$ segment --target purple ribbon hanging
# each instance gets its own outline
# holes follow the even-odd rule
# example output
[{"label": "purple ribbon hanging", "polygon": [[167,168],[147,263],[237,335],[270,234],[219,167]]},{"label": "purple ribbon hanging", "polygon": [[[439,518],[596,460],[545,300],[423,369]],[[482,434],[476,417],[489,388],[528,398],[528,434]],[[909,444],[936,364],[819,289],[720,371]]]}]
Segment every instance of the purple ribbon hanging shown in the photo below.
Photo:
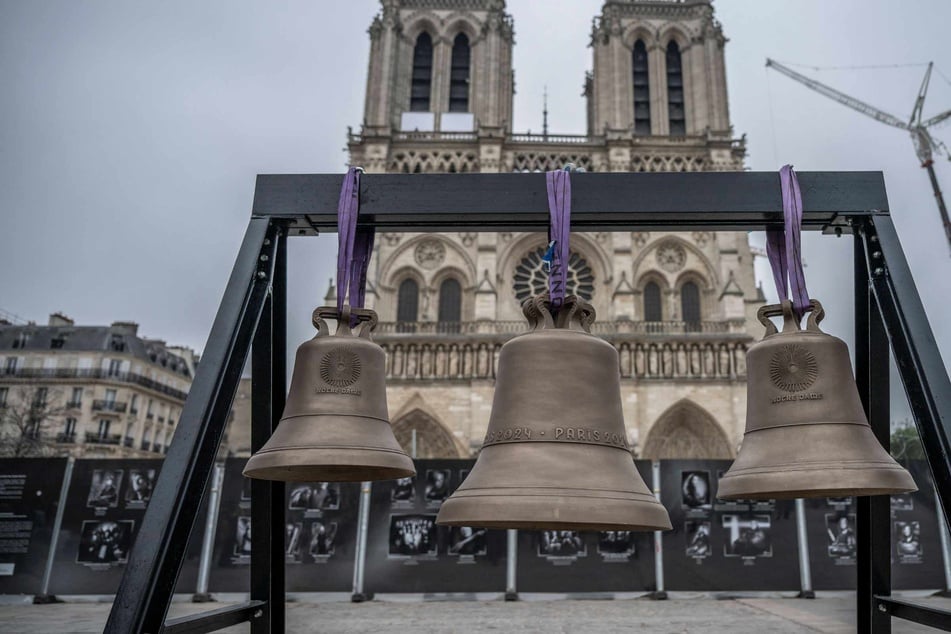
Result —
[{"label": "purple ribbon hanging", "polygon": [[780,179],[784,217],[784,230],[767,230],[767,253],[780,301],[790,298],[790,289],[795,314],[801,319],[810,306],[810,301],[805,282],[801,253],[802,200],[798,180],[791,165],[784,165],[780,171]]},{"label": "purple ribbon hanging", "polygon": [[566,292],[567,274],[567,266],[569,255],[570,216],[571,208],[571,196],[570,173],[565,170],[547,171],[546,180],[550,217],[549,240],[552,245],[552,259],[549,274],[549,293],[552,308],[557,310],[563,303]]},{"label": "purple ribbon hanging", "polygon": [[[338,204],[338,249],[337,272],[337,311],[341,312],[348,299],[350,307],[359,308],[364,307],[367,274],[370,257],[372,253],[375,232],[373,228],[362,230],[357,230],[357,220],[359,213],[359,194],[362,169],[351,167],[345,175]],[[351,325],[356,325],[353,318]]]}]

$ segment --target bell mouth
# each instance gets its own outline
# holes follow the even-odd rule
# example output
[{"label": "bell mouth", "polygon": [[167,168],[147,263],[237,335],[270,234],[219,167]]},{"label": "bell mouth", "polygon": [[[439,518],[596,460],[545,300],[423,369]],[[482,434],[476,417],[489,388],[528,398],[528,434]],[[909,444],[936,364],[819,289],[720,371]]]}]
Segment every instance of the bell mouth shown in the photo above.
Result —
[{"label": "bell mouth", "polygon": [[870,465],[847,467],[840,463],[817,463],[800,466],[794,470],[783,470],[782,466],[760,467],[729,470],[719,482],[717,496],[721,499],[784,499],[888,495],[916,491],[917,487],[909,473],[898,464],[880,463]]},{"label": "bell mouth", "polygon": [[672,528],[667,511],[653,495],[632,493],[619,497],[604,497],[602,492],[591,491],[592,495],[552,495],[550,491],[526,491],[521,494],[506,493],[504,497],[495,492],[459,491],[443,504],[437,517],[437,525],[464,526],[498,529],[602,531],[617,530],[644,531],[668,530]]},{"label": "bell mouth", "polygon": [[402,452],[384,449],[322,448],[297,448],[258,452],[248,462],[243,472],[244,477],[267,480],[295,482],[355,482],[390,480],[417,475],[412,460]]}]

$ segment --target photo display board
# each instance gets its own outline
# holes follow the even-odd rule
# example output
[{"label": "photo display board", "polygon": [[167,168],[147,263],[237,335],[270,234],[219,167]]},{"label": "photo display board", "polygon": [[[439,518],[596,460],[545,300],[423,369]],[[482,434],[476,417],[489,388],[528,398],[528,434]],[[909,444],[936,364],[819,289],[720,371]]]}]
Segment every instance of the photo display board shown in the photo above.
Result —
[{"label": "photo display board", "polygon": [[[518,531],[517,587],[519,592],[603,592],[650,591],[655,589],[655,572],[653,532],[611,531],[597,532],[551,531]],[[637,471],[650,490],[651,486],[651,461],[635,461]]]},{"label": "photo display board", "polygon": [[435,520],[441,504],[459,486],[474,464],[475,460],[415,460],[417,475],[413,478],[372,483],[365,581],[365,591],[376,593],[389,592],[439,593],[505,592],[506,534],[501,530],[488,530],[477,527],[451,527],[437,526]]},{"label": "photo display board", "polygon": [[42,591],[42,580],[48,556],[54,522],[67,462],[66,458],[15,458],[0,460],[0,594],[36,594]]},{"label": "photo display board", "polygon": [[[139,530],[162,465],[162,460],[89,459],[75,461],[59,538],[50,588],[51,594],[115,594],[131,549]],[[193,593],[196,585],[206,507],[202,505],[199,510],[200,518],[186,548],[186,556],[179,575],[176,592]]]},{"label": "photo display board", "polygon": [[[288,482],[285,486],[285,578],[287,592],[350,592],[352,588],[359,498],[359,483],[300,483]],[[226,460],[209,584],[209,592],[247,592],[250,588],[251,533],[251,480],[241,474],[248,459],[233,458]]]},{"label": "photo display board", "polygon": [[673,529],[663,533],[663,554],[666,590],[675,591],[736,591],[749,590],[792,591],[800,589],[798,549],[794,501],[727,501],[716,498],[719,479],[733,463],[728,460],[666,460],[661,462],[661,499],[669,513]]},{"label": "photo display board", "polygon": [[[902,464],[912,474],[919,491],[907,494],[891,496],[891,572],[893,589],[944,589],[944,564],[939,535],[935,496],[929,469],[925,461],[916,459]],[[856,589],[856,569],[855,498],[822,498],[806,500],[807,529],[813,585],[816,590]]]}]

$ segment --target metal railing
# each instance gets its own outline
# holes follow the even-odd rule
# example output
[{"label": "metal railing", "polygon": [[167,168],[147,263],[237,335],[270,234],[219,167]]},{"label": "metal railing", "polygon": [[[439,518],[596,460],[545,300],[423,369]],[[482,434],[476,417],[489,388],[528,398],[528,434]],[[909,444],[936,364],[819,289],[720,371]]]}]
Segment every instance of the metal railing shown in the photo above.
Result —
[{"label": "metal railing", "polygon": [[[618,320],[611,322],[595,322],[591,330],[593,334],[607,337],[629,335],[695,335],[718,334],[745,334],[745,320],[715,321],[644,321]],[[512,321],[496,321],[484,320],[467,322],[379,322],[374,330],[374,335],[405,335],[409,336],[432,335],[516,335],[527,331],[527,324],[524,320]]]},{"label": "metal railing", "polygon": [[94,400],[92,406],[92,411],[111,412],[119,414],[126,412],[127,406],[127,402],[120,402],[105,400]]},{"label": "metal railing", "polygon": [[76,432],[69,433],[61,432],[56,435],[55,439],[57,443],[70,444],[75,443],[76,437]]},{"label": "metal railing", "polygon": [[76,401],[70,400],[72,401],[67,402],[65,407],[68,409],[81,409],[82,407],[82,400]]},{"label": "metal railing", "polygon": [[85,437],[85,441],[87,444],[120,445],[122,437],[121,434],[115,434],[103,435],[93,432],[86,432]]},{"label": "metal railing", "polygon": [[15,378],[34,379],[79,379],[102,380],[134,384],[160,393],[184,402],[188,393],[160,383],[140,374],[129,372],[111,373],[107,370],[98,369],[30,368],[4,368],[2,372],[4,376]]},{"label": "metal railing", "polygon": [[134,445],[134,438],[132,437],[128,437],[128,436],[123,439],[123,446],[127,448],[132,448]]},{"label": "metal railing", "polygon": [[150,442],[148,441],[143,440],[140,446],[141,450],[145,451],[149,451],[150,449]]}]

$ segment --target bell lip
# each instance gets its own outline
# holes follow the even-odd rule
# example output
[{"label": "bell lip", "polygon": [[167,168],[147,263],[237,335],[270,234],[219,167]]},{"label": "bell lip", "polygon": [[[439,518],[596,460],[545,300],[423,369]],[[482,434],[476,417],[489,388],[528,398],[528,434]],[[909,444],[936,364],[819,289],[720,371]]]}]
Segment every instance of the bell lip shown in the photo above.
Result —
[{"label": "bell lip", "polygon": [[243,471],[243,475],[249,478],[275,481],[298,482],[357,482],[390,480],[417,475],[412,458],[403,453],[390,450],[367,449],[349,450],[338,448],[301,448],[259,452],[250,458]]},{"label": "bell lip", "polygon": [[[441,507],[436,520],[436,525],[453,526],[470,526],[495,529],[606,531],[611,530],[625,530],[644,532],[673,529],[668,512],[652,495],[644,500],[597,499],[594,503],[588,497],[564,495],[559,497],[564,500],[570,500],[578,509],[563,517],[555,517],[561,505],[555,502],[551,497],[470,495],[463,498],[449,498]],[[478,514],[471,511],[478,507]]]},{"label": "bell lip", "polygon": [[[732,473],[728,471],[718,483],[717,498],[726,500],[745,499],[786,499],[887,495],[918,491],[917,486],[909,473],[899,465],[862,468],[843,468],[834,464],[824,464],[805,470],[774,472],[767,472],[765,468],[747,469]],[[829,486],[816,486],[816,472],[820,472]]]}]

